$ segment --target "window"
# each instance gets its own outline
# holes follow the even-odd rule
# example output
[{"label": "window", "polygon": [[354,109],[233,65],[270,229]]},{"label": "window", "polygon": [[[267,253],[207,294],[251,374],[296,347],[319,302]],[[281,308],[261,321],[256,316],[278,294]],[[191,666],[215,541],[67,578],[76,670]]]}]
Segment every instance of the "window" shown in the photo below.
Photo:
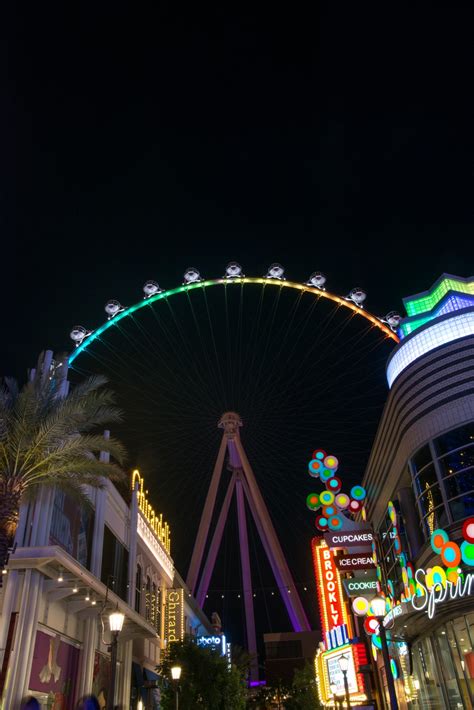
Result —
[{"label": "window", "polygon": [[151,611],[152,607],[151,600],[151,580],[148,574],[146,578],[145,597],[145,617],[147,621],[151,621]]},{"label": "window", "polygon": [[139,614],[141,610],[141,598],[142,574],[142,570],[141,565],[137,564],[136,574],[135,597],[135,609]]},{"label": "window", "polygon": [[91,506],[80,504],[70,496],[57,488],[54,493],[54,501],[50,532],[50,544],[60,546],[86,568],[90,569],[94,520],[94,512]]},{"label": "window", "polygon": [[432,443],[424,446],[412,457],[410,464],[413,481],[413,487],[421,520],[422,531],[427,539],[436,528],[443,528],[453,523],[474,515],[474,423],[470,423],[435,438]]},{"label": "window", "polygon": [[121,599],[126,600],[127,596],[128,551],[119,541],[106,525],[104,528],[104,537],[101,576],[101,581],[117,594]]}]

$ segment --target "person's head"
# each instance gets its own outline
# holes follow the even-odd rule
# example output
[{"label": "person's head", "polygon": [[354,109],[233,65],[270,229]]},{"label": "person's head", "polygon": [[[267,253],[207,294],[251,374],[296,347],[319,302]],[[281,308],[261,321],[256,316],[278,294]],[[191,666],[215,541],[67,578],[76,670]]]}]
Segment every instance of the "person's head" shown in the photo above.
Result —
[{"label": "person's head", "polygon": [[92,695],[88,695],[82,697],[78,703],[77,710],[100,710],[100,706],[98,701],[96,697]]},{"label": "person's head", "polygon": [[36,698],[32,696],[27,696],[22,702],[21,706],[21,710],[40,710],[40,706],[39,702]]}]

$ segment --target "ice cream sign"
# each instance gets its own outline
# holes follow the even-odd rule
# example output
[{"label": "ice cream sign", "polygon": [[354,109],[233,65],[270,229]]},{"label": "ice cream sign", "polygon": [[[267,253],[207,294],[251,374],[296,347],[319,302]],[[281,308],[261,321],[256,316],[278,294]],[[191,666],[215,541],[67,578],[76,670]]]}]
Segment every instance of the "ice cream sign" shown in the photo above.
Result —
[{"label": "ice cream sign", "polygon": [[335,627],[345,624],[349,627],[350,623],[343,596],[341,580],[340,574],[336,566],[333,553],[323,540],[319,538],[313,538],[312,543],[313,562],[321,617],[322,629],[323,633],[327,633]]}]

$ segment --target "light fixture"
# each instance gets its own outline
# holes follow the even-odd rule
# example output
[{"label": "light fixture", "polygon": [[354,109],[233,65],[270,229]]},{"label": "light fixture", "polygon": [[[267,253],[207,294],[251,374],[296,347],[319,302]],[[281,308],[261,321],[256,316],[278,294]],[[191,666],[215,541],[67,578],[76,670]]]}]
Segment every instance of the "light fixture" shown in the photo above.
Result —
[{"label": "light fixture", "polygon": [[347,673],[347,672],[349,665],[349,658],[345,655],[341,655],[341,656],[338,661],[339,663],[340,668],[343,673]]},{"label": "light fixture", "polygon": [[85,596],[85,601],[90,601],[90,594],[88,589]]},{"label": "light fixture", "polygon": [[181,666],[176,665],[171,667],[171,671],[172,679],[175,681],[179,681],[181,674],[182,669]]},{"label": "light fixture", "polygon": [[107,710],[111,710],[115,707],[114,702],[116,690],[117,651],[118,641],[118,637],[122,629],[125,617],[123,613],[119,612],[117,603],[116,610],[109,614],[109,626],[112,633],[112,641],[110,647],[110,653],[111,671],[109,683],[109,690],[107,700]]},{"label": "light fixture", "polygon": [[370,605],[372,610],[375,617],[379,619],[384,618],[385,615],[386,605],[385,599],[378,595],[371,599]]},{"label": "light fixture", "polygon": [[7,573],[7,569],[4,567],[2,570],[2,575],[6,575]]},{"label": "light fixture", "polygon": [[144,710],[143,701],[140,699],[137,704],[137,710]]},{"label": "light fixture", "polygon": [[94,606],[96,605],[96,601],[94,597],[92,597],[91,600],[91,605]]},{"label": "light fixture", "polygon": [[75,584],[72,590],[73,593],[77,593],[78,592],[78,588]]},{"label": "light fixture", "polygon": [[109,615],[109,621],[110,631],[118,633],[122,630],[125,615],[117,610]]},{"label": "light fixture", "polygon": [[63,582],[63,571],[61,566],[59,569],[58,577],[57,581],[59,582]]}]

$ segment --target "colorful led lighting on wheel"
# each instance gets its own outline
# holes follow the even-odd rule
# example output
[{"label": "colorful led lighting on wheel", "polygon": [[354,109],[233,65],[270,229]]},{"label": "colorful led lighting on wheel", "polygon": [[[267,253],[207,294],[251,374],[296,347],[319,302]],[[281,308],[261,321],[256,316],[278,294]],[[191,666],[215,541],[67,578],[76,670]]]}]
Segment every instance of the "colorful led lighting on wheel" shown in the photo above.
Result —
[{"label": "colorful led lighting on wheel", "polygon": [[238,277],[230,279],[223,278],[203,280],[162,291],[142,300],[118,313],[87,336],[83,340],[69,357],[69,365],[71,366],[77,357],[95,340],[111,327],[121,320],[131,315],[142,308],[146,308],[157,301],[165,301],[174,295],[186,293],[196,289],[205,289],[209,287],[219,285],[233,288],[235,284],[254,284],[282,288],[290,288],[303,292],[312,293],[317,299],[322,298],[330,300],[364,318],[384,333],[386,337],[398,342],[399,338],[395,332],[378,318],[359,306],[343,297],[338,296],[327,291],[312,286],[291,281],[272,278],[246,277]]}]

